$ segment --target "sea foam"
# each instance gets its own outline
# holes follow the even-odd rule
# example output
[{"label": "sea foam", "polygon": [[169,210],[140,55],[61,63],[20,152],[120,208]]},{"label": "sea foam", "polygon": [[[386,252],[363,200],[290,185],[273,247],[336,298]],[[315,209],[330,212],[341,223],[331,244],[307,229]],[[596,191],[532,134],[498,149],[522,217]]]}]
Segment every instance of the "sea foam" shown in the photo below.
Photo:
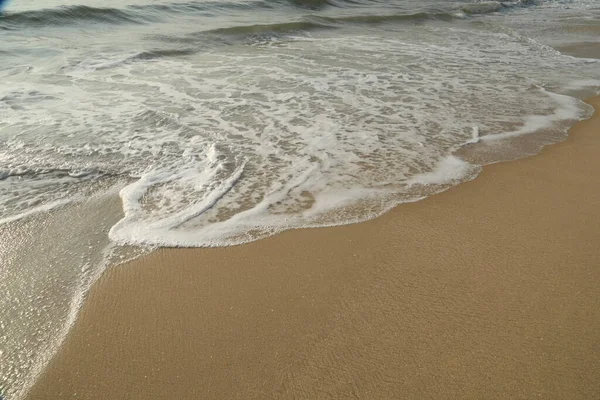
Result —
[{"label": "sea foam", "polygon": [[[419,26],[407,37],[400,25],[374,34],[371,28],[351,32],[324,31],[316,35],[293,35],[275,40],[253,38],[233,51],[222,46],[205,55],[192,51],[124,49],[122,53],[102,52],[78,62],[63,60],[59,71],[79,84],[74,87],[24,81],[17,71],[3,88],[6,117],[4,130],[17,132],[0,152],[9,168],[24,168],[27,173],[0,181],[11,220],[38,209],[26,205],[37,203],[41,211],[58,202],[71,201],[73,193],[90,190],[99,179],[119,179],[128,182],[121,193],[124,217],[110,229],[110,238],[116,243],[156,246],[224,246],[255,240],[286,229],[343,224],[373,218],[399,203],[418,199],[472,177],[478,169],[454,155],[463,146],[491,145],[511,137],[553,129],[564,133],[571,123],[588,115],[585,106],[569,94],[569,82],[581,80],[563,71],[583,71],[591,65],[553,52],[533,41],[511,34],[452,25],[445,28]],[[545,62],[544,77],[535,68]],[[139,54],[157,55],[148,60]]]}]

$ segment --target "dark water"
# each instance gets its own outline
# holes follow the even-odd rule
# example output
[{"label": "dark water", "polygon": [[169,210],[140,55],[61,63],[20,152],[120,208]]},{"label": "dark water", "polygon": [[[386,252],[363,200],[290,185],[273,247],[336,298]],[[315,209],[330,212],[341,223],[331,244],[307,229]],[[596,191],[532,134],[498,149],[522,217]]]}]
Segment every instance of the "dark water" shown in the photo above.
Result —
[{"label": "dark water", "polygon": [[331,10],[343,10],[348,14],[353,14],[357,21],[370,21],[363,14],[378,11],[390,18],[415,19],[435,18],[450,19],[458,12],[469,14],[483,14],[500,11],[506,11],[513,7],[522,7],[534,5],[535,1],[478,2],[462,1],[413,1],[407,0],[383,1],[285,0],[261,1],[201,1],[162,3],[153,1],[125,5],[115,2],[120,7],[110,7],[111,2],[78,4],[70,4],[46,2],[37,2],[31,10],[25,2],[13,6],[16,11],[8,10],[3,22],[5,28],[18,28],[19,24],[27,28],[37,25],[51,25],[58,26],[70,24],[83,24],[87,22],[110,23],[135,23],[166,22],[181,15],[204,17],[217,17],[238,12],[251,13],[270,13],[283,17],[297,15],[308,12],[322,12],[332,14],[343,14]]}]

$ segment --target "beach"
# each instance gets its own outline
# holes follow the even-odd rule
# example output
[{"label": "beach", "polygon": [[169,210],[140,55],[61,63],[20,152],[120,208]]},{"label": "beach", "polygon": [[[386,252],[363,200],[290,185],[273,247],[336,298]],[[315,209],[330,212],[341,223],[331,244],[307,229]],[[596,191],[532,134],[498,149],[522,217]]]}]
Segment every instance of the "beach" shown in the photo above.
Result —
[{"label": "beach", "polygon": [[21,0],[0,5],[0,30],[5,41],[0,53],[0,313],[0,400],[50,399],[421,398],[596,398],[598,394],[598,247],[598,117],[591,118],[600,94],[599,2],[595,0],[185,0]]},{"label": "beach", "polygon": [[[374,220],[340,227],[292,230],[247,244],[231,247],[188,249],[161,249],[125,264],[109,268],[92,287],[64,343],[29,392],[27,399],[359,399],[492,398],[594,399],[600,397],[600,249],[600,180],[595,177],[600,167],[600,116],[575,124],[565,142],[545,147],[540,154],[524,159],[485,166],[477,178],[416,203],[403,204]],[[588,100],[598,111],[600,97]]]}]

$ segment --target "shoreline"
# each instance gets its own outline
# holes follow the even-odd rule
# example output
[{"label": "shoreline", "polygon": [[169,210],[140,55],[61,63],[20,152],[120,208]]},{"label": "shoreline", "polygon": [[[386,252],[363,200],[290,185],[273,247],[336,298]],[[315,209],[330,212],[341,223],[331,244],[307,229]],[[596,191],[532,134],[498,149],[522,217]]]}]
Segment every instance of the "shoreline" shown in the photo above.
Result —
[{"label": "shoreline", "polygon": [[485,166],[477,178],[416,203],[403,204],[377,219],[340,227],[292,230],[239,247],[197,249],[162,249],[127,264],[108,269],[92,287],[65,342],[29,392],[27,399],[70,398],[100,399],[113,398],[233,399],[238,398],[515,398],[594,398],[600,396],[600,346],[595,337],[600,328],[600,289],[595,283],[600,276],[600,252],[596,246],[600,237],[600,183],[591,179],[600,167],[600,115],[600,96],[587,101],[597,109],[593,117],[574,126],[565,142],[545,147],[538,156]]}]

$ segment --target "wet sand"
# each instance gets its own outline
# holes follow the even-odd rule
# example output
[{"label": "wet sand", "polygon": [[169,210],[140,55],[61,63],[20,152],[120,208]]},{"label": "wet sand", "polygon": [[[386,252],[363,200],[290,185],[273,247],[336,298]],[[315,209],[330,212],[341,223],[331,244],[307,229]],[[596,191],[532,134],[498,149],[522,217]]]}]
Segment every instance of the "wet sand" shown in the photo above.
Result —
[{"label": "wet sand", "polygon": [[[541,154],[526,159],[486,166],[479,178],[417,203],[403,205],[372,221],[343,227],[290,231],[264,240],[236,247],[209,249],[166,249],[107,271],[93,287],[69,336],[29,394],[28,399],[345,399],[508,398],[600,399],[600,116],[574,126],[567,142],[545,148]],[[590,102],[600,108],[600,97]]]}]

